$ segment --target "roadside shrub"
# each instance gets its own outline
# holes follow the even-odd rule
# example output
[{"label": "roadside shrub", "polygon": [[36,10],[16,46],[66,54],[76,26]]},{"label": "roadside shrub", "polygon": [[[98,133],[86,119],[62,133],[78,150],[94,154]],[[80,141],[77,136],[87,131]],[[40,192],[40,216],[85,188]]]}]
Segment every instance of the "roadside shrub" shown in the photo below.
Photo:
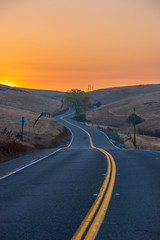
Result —
[{"label": "roadside shrub", "polygon": [[93,104],[89,104],[86,106],[90,109],[93,109],[94,107],[98,107],[97,108],[101,106],[102,104],[99,100],[98,102]]},{"label": "roadside shrub", "polygon": [[1,148],[0,155],[0,162],[4,162],[6,160],[14,158],[26,153],[34,151],[34,147],[26,143],[24,143],[16,139],[12,138],[9,136],[5,136],[0,134],[0,150]]},{"label": "roadside shrub", "polygon": [[[135,114],[135,119],[136,125],[141,123],[145,121],[144,119]],[[132,123],[133,125],[134,121],[134,114],[133,114],[129,116],[128,115],[127,122],[128,123]]]},{"label": "roadside shrub", "polygon": [[156,130],[155,132],[155,136],[160,138],[160,130]]},{"label": "roadside shrub", "polygon": [[79,114],[75,116],[76,121],[82,121],[80,122],[86,121],[86,114]]},{"label": "roadside shrub", "polygon": [[99,101],[98,102],[94,104],[94,106],[99,107],[103,104]]},{"label": "roadside shrub", "polygon": [[155,130],[155,131],[143,129],[139,129],[138,132],[140,135],[143,135],[156,137],[160,138],[160,130]]}]

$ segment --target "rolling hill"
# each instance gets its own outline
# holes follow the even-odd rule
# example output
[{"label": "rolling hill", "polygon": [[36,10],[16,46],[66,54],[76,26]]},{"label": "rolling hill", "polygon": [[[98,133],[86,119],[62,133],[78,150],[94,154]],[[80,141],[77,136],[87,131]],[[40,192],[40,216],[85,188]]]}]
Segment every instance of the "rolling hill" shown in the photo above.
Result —
[{"label": "rolling hill", "polygon": [[[119,87],[102,89],[93,91],[91,94],[92,94],[92,98],[94,102],[100,101],[101,102],[104,104],[107,104],[130,98],[131,97],[143,96],[153,94],[159,94],[160,90],[160,84],[155,84],[153,85],[141,85],[135,86]],[[152,97],[154,98],[153,95]]]},{"label": "rolling hill", "polygon": [[[27,152],[34,151],[37,149],[48,148],[57,146],[61,142],[63,142],[65,137],[67,136],[68,132],[62,125],[54,120],[51,116],[64,111],[65,109],[62,103],[61,98],[57,96],[57,99],[51,97],[51,92],[43,91],[36,90],[31,91],[26,89],[15,88],[3,85],[0,85],[0,150],[0,162],[18,156]],[[22,117],[23,115],[28,121],[24,128],[24,142],[20,141],[21,130],[21,126],[18,122],[18,119]],[[36,120],[42,112],[50,113],[46,115],[49,117],[43,116],[41,117],[34,128],[33,127]],[[59,93],[52,91],[54,96]]]},{"label": "rolling hill", "polygon": [[55,91],[50,90],[46,90],[30,89],[25,88],[27,89],[25,89],[21,88],[21,90],[27,91],[27,92],[38,95],[49,98],[61,101],[63,100],[63,95],[64,97],[65,92]]},{"label": "rolling hill", "polygon": [[47,96],[46,92],[43,94],[39,94],[39,93],[38,89],[36,95],[36,90],[32,92],[33,91],[18,88],[10,87],[2,85],[0,85],[0,106],[5,106],[6,108],[19,109],[34,112],[40,114],[42,111],[47,112],[53,114],[57,112],[62,109],[63,109],[62,103],[60,100],[56,99],[52,99],[49,93],[49,96]]},{"label": "rolling hill", "polygon": [[[160,84],[155,85],[145,85],[124,87],[108,89],[97,90],[92,93],[92,98],[94,103],[99,102],[103,104],[98,108],[95,107],[94,110],[87,111],[87,119],[93,123],[114,129],[117,132],[121,134],[126,134],[129,132],[133,135],[133,128],[132,124],[127,123],[127,118],[133,114],[133,110],[135,107],[137,115],[144,119],[144,122],[137,125],[137,133],[141,132],[146,135],[152,134],[155,135],[155,132],[160,130],[160,124],[159,126],[160,118]],[[150,138],[149,141],[153,141],[153,138]],[[158,148],[160,150],[160,143]],[[156,139],[159,141],[159,138]]]},{"label": "rolling hill", "polygon": [[[145,120],[136,126],[137,128],[137,144],[140,148],[147,149],[156,149],[160,150],[160,138],[154,136],[157,131],[160,132],[160,84],[155,85],[144,85],[103,89],[91,92],[93,103],[99,102],[100,107],[95,106],[86,112],[87,120],[96,127],[100,126],[103,129],[109,129],[113,132],[118,133],[123,143],[129,148],[134,148],[132,141],[133,137],[133,125],[127,122],[127,118],[133,113],[133,109],[136,108],[136,114]],[[32,151],[38,148],[46,148],[56,146],[58,141],[62,141],[64,136],[67,134],[65,128],[60,124],[53,120],[53,118],[43,117],[39,120],[35,128],[33,128],[33,124],[42,111],[54,115],[59,112],[64,111],[63,100],[64,92],[30,89],[16,88],[3,85],[0,85],[0,113],[1,111],[0,120],[0,148],[6,140],[2,134],[5,128],[15,136],[21,132],[21,127],[17,120],[22,116],[24,116],[30,121],[25,127],[24,143],[19,142],[20,145],[29,144],[25,146],[25,150]],[[24,154],[24,150],[20,153],[20,154]],[[4,153],[0,158],[4,158]],[[12,141],[11,137],[8,141]],[[14,140],[12,145],[15,145]]]}]

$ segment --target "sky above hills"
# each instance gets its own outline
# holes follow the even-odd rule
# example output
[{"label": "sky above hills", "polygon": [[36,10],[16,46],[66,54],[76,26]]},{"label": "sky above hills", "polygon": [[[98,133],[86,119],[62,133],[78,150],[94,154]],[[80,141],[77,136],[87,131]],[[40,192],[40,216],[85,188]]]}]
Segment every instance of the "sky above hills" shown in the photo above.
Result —
[{"label": "sky above hills", "polygon": [[19,87],[59,90],[67,90],[73,88],[80,88],[87,91],[88,83],[92,85],[94,89],[119,86],[155,83],[160,83],[160,5],[158,0],[96,0],[81,0],[76,1],[70,0],[29,0],[25,1],[19,0],[0,0],[0,27],[1,31],[0,44],[0,83],[12,85]]}]

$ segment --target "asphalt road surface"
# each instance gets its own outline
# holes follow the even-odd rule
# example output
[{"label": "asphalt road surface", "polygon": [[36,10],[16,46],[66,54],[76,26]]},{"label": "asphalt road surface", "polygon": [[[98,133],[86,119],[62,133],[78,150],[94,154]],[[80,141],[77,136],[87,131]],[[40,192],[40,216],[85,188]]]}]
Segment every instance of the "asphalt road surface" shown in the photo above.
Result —
[{"label": "asphalt road surface", "polygon": [[72,115],[64,118],[57,117],[65,126],[70,128],[72,135],[71,143],[67,148],[61,149],[56,149],[55,153],[51,153],[37,160],[31,161],[25,156],[24,166],[19,167],[17,160],[12,162],[12,169],[5,173],[6,164],[1,164],[0,173],[0,240],[48,240],[91,239],[96,236],[96,240],[133,240],[155,240],[160,239],[160,152],[156,151],[126,150],[122,150],[114,146],[108,139],[106,135],[99,131],[80,124],[71,119]]}]

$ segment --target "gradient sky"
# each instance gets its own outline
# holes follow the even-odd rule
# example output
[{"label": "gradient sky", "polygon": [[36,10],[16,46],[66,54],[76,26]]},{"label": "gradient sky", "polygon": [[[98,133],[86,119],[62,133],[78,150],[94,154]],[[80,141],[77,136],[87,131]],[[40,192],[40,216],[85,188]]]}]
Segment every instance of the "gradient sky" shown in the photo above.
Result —
[{"label": "gradient sky", "polygon": [[70,0],[0,0],[0,83],[14,85],[18,87],[59,90],[68,90],[72,88],[80,88],[87,91],[88,84],[93,85],[94,89],[130,85],[160,83],[160,4],[157,0]]}]

